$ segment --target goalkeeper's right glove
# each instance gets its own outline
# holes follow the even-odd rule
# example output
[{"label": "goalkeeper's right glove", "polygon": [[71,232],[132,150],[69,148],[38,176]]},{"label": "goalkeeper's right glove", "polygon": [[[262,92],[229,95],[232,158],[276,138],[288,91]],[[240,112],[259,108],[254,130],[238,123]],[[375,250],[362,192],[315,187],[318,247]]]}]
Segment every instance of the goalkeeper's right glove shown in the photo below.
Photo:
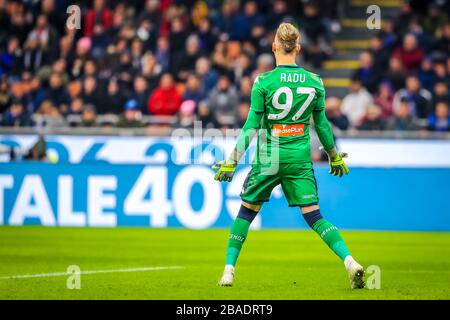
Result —
[{"label": "goalkeeper's right glove", "polygon": [[225,160],[227,161],[221,161],[212,166],[212,169],[217,171],[214,177],[214,179],[218,181],[222,181],[231,182],[234,174],[236,170],[237,163],[235,161],[229,160]]}]

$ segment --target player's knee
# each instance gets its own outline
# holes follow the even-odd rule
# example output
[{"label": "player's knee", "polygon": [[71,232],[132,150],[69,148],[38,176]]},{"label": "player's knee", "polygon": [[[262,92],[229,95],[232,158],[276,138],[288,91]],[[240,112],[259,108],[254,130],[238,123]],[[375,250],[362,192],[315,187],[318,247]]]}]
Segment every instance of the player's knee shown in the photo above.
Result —
[{"label": "player's knee", "polygon": [[323,218],[320,212],[319,206],[315,205],[314,206],[302,207],[302,210],[303,216],[308,225],[312,228],[315,223],[319,220]]},{"label": "player's knee", "polygon": [[306,214],[314,211],[319,210],[319,206],[316,204],[312,205],[310,205],[301,207],[301,210],[302,214]]},{"label": "player's knee", "polygon": [[253,204],[243,201],[242,204],[242,206],[246,207],[246,208],[251,210],[255,212],[259,212],[262,206],[261,205]]},{"label": "player's knee", "polygon": [[238,213],[237,217],[248,221],[251,223],[254,219],[258,213],[261,206],[253,205],[243,202]]}]

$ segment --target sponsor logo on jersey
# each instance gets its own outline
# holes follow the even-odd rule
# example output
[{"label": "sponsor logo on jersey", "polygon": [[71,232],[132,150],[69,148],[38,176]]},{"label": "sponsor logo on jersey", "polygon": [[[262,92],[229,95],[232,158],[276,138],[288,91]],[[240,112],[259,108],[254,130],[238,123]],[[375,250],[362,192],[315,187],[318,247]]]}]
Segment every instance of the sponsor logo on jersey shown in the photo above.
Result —
[{"label": "sponsor logo on jersey", "polygon": [[297,136],[305,134],[304,133],[304,124],[274,124],[273,127],[272,132],[272,136],[277,137]]}]

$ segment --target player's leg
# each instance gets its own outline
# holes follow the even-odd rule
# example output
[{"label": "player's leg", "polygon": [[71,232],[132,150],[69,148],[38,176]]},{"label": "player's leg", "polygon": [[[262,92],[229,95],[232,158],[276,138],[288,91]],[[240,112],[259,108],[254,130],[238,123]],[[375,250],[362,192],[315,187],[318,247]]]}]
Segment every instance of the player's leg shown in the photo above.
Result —
[{"label": "player's leg", "polygon": [[267,174],[264,168],[259,165],[253,165],[244,183],[241,197],[243,201],[238,214],[231,228],[228,242],[226,258],[226,263],[223,275],[218,284],[222,286],[231,286],[234,281],[235,266],[245,240],[246,240],[251,223],[259,211],[263,203],[269,200],[271,192],[275,186],[279,184],[279,177],[275,174]]},{"label": "player's leg", "polygon": [[[322,217],[318,204],[318,198],[317,185],[311,163],[305,163],[301,164],[293,164],[284,167],[284,171],[282,176],[281,183],[284,192],[290,206],[297,206],[301,207],[302,214],[308,224],[321,238],[330,248],[344,263],[347,269],[352,275],[352,287],[360,287],[364,285],[362,280],[363,272],[362,267],[354,261],[346,245],[337,228],[331,223]],[[358,277],[355,278],[357,272]]]},{"label": "player's leg", "polygon": [[246,240],[250,226],[260,209],[262,205],[254,205],[246,202],[242,202],[239,212],[231,228],[227,248],[225,268],[222,277],[219,281],[219,285],[224,286],[232,286],[234,281],[234,272],[235,266],[244,242]]},{"label": "player's leg", "polygon": [[330,222],[322,217],[318,204],[301,206],[301,211],[304,218],[308,224],[320,237],[328,246],[343,262],[348,272],[352,288],[364,288],[364,270],[362,266],[355,261],[345,243],[337,228]]}]

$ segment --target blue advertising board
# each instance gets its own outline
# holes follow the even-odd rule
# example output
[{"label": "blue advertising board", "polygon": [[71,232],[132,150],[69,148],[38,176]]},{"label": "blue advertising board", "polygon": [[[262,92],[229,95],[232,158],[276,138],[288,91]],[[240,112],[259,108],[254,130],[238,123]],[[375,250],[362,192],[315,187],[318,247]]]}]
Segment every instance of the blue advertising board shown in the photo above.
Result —
[{"label": "blue advertising board", "polygon": [[[45,163],[21,162],[0,164],[0,225],[86,226],[114,227],[119,226],[178,227],[198,229],[228,227],[237,213],[240,203],[239,194],[249,166],[240,166],[231,184],[213,181],[214,174],[208,165],[142,164],[111,164],[98,162],[74,164],[68,163],[51,164]],[[329,175],[327,165],[316,165],[315,170],[318,186],[322,214],[342,229],[444,231],[450,231],[450,168],[373,168],[351,167],[349,175],[341,179]],[[280,187],[272,192],[271,201],[263,206],[261,213],[253,223],[252,228],[283,228],[294,229],[307,227],[297,208],[289,208]]]}]

